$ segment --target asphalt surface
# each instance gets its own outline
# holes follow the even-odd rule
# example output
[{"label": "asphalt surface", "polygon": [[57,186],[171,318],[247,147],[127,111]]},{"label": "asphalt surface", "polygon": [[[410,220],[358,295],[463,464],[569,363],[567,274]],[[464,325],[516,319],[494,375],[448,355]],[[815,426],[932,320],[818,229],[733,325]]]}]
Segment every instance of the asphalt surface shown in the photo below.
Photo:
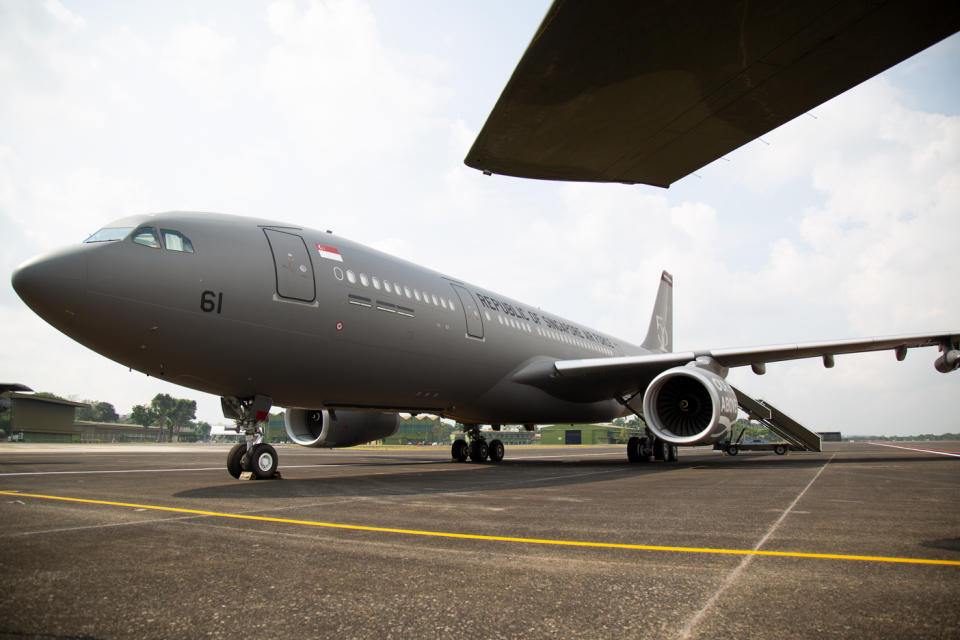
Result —
[{"label": "asphalt surface", "polygon": [[[174,637],[373,638],[960,638],[960,456],[864,444],[827,444],[825,453],[782,456],[757,451],[730,458],[704,449],[682,452],[680,463],[628,464],[622,448],[510,448],[500,465],[449,462],[446,448],[424,447],[393,451],[325,451],[280,446],[282,481],[235,481],[224,471],[226,445],[4,445],[0,446],[0,572],[0,638],[170,638]],[[960,453],[960,443],[935,442],[902,445]]]}]

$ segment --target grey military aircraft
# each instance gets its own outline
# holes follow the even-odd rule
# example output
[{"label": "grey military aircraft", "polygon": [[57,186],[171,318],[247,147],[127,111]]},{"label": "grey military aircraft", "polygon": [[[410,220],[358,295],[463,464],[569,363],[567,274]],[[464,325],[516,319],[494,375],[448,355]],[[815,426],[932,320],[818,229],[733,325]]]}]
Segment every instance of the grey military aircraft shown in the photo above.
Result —
[{"label": "grey military aircraft", "polygon": [[277,452],[262,440],[261,424],[273,404],[286,407],[286,431],[295,443],[310,447],[346,447],[386,437],[397,430],[399,412],[436,414],[468,424],[469,444],[458,439],[451,452],[456,460],[501,461],[505,452],[499,438],[488,443],[477,425],[599,422],[641,412],[650,434],[627,445],[630,460],[675,459],[676,447],[714,443],[728,435],[739,408],[736,393],[725,379],[729,368],[798,358],[823,357],[827,364],[837,354],[892,349],[901,360],[909,347],[938,346],[942,352],[934,365],[943,373],[960,367],[960,331],[780,346],[679,352],[672,351],[672,277],[663,272],[646,339],[638,346],[488,290],[407,262],[335,235],[278,222],[215,214],[170,212],[117,219],[79,244],[31,260],[16,270],[11,281],[18,294],[41,317],[74,340],[128,367],[174,383],[221,396],[226,416],[237,419],[250,438],[231,452],[227,468],[237,477],[245,467],[264,478],[275,475]]},{"label": "grey military aircraft", "polygon": [[[435,414],[465,423],[469,441],[455,441],[451,455],[459,461],[502,461],[503,443],[478,427],[485,425],[597,422],[632,414],[642,415],[647,432],[626,444],[629,461],[676,460],[677,448],[728,440],[739,406],[751,400],[725,380],[730,367],[751,366],[759,375],[767,362],[820,357],[828,368],[837,354],[891,349],[901,361],[910,347],[938,346],[937,371],[960,369],[960,331],[773,346],[673,352],[672,276],[663,272],[645,340],[635,345],[483,288],[382,253],[345,238],[282,222],[206,213],[167,212],[115,220],[80,243],[27,261],[11,277],[16,292],[39,316],[74,340],[132,369],[221,397],[224,411],[248,437],[228,453],[227,470],[237,478],[245,470],[260,478],[275,477],[278,453],[262,439],[261,425],[272,405],[285,407],[286,431],[295,443],[309,447],[348,447],[394,434],[400,412]],[[469,154],[466,163],[483,171],[535,178],[646,183],[663,186],[960,29],[960,5],[948,1],[871,3],[607,2],[555,1]]]}]

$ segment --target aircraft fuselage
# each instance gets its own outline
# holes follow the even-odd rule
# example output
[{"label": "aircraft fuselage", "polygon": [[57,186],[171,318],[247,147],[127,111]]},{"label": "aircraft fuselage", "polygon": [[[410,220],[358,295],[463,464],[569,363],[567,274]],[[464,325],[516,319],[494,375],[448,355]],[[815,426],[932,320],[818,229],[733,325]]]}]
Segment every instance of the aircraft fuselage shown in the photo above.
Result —
[{"label": "aircraft fuselage", "polygon": [[122,239],[85,243],[36,258],[22,266],[13,278],[18,292],[38,314],[73,339],[132,369],[204,392],[233,397],[271,396],[275,405],[302,408],[350,408],[436,413],[467,422],[500,424],[607,421],[625,412],[617,401],[570,402],[510,379],[511,373],[533,362],[639,354],[645,350],[482,288],[446,276],[331,234],[269,221],[216,214],[167,213],[129,217],[112,223],[106,228],[128,230]]}]

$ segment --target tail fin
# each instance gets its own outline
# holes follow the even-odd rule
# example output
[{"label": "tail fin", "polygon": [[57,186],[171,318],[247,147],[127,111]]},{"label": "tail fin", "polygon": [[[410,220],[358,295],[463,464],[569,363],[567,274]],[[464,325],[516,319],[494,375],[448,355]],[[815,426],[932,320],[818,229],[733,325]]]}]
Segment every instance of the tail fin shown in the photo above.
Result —
[{"label": "tail fin", "polygon": [[672,352],[673,346],[673,277],[668,272],[663,271],[646,338],[641,346],[650,351],[663,353]]}]

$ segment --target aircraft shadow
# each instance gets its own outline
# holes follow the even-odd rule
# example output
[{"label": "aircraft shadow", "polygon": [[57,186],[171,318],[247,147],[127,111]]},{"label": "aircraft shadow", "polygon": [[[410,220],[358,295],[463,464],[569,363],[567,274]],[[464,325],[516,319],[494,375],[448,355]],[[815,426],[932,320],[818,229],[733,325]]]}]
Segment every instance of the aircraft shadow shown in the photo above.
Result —
[{"label": "aircraft shadow", "polygon": [[[337,470],[340,475],[325,475],[312,478],[283,479],[279,481],[232,481],[228,484],[191,489],[174,494],[177,498],[240,498],[244,499],[314,497],[371,497],[456,494],[511,490],[527,487],[554,487],[586,484],[600,480],[646,473],[659,473],[680,470],[684,465],[650,465],[644,469],[619,461],[593,461],[581,464],[552,461],[532,461],[504,462],[497,466],[485,465],[479,470],[477,465],[455,463],[458,469],[438,471],[421,461],[400,463],[394,462],[355,464]],[[318,473],[330,473],[329,465],[317,465]],[[421,466],[429,466],[434,470],[415,470]],[[297,472],[310,471],[302,466]]]},{"label": "aircraft shadow", "polygon": [[[826,463],[825,457],[787,456],[748,456],[731,457],[694,457],[674,463],[633,464],[620,460],[565,461],[531,459],[512,461],[508,459],[498,465],[476,465],[419,459],[389,460],[355,463],[332,467],[328,464],[317,464],[318,476],[313,478],[287,478],[277,481],[232,481],[216,486],[198,487],[175,493],[180,498],[229,499],[252,500],[286,498],[357,498],[477,493],[533,488],[577,486],[619,478],[672,473],[689,470],[699,473],[760,471],[782,469],[818,469]],[[941,461],[936,458],[871,456],[866,457],[833,459],[829,465],[909,464],[915,465]],[[436,465],[455,465],[456,469],[436,470]],[[297,473],[309,472],[309,467],[298,467]]]}]

